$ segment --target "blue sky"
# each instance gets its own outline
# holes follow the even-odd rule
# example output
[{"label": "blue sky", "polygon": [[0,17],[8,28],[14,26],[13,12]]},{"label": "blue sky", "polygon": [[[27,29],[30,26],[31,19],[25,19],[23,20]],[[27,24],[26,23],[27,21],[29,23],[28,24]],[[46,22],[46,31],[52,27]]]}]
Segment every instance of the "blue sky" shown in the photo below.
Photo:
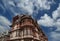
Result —
[{"label": "blue sky", "polygon": [[39,25],[45,33],[48,38],[48,41],[60,41],[60,0],[0,0],[0,33],[6,31],[8,31],[10,29],[9,24],[10,26],[12,22],[12,18],[17,15],[23,14],[27,14],[32,16],[35,20],[36,19]]}]

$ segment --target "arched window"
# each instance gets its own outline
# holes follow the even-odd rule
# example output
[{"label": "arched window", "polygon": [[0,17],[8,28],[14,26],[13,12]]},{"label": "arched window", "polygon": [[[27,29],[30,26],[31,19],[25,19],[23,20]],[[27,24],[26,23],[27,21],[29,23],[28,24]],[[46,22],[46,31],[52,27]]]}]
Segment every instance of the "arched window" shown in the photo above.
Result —
[{"label": "arched window", "polygon": [[27,35],[32,35],[32,31],[30,27],[25,27],[23,30],[24,37],[25,35],[29,36]]}]

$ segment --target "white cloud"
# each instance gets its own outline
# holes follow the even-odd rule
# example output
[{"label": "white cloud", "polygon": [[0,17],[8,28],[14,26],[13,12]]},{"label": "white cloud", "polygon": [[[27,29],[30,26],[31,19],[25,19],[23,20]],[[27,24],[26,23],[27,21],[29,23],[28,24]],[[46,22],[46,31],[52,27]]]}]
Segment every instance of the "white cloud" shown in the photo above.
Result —
[{"label": "white cloud", "polygon": [[7,18],[3,16],[0,16],[0,24],[1,22],[7,25],[11,24]]},{"label": "white cloud", "polygon": [[60,17],[60,3],[59,6],[57,9],[58,10],[53,11],[53,15],[52,13],[53,19],[58,19],[56,18]]},{"label": "white cloud", "polygon": [[49,37],[52,38],[51,41],[60,41],[60,33],[56,32],[51,32]]},{"label": "white cloud", "polygon": [[[57,17],[60,17],[60,3],[59,6],[57,9],[58,10],[53,11],[52,16],[54,18],[52,18],[46,14],[43,16],[42,15],[40,20],[38,20],[38,22],[39,24],[45,26],[52,26],[50,27],[54,26],[57,27],[57,30],[60,30],[60,18]],[[57,20],[57,18],[58,18],[58,19]]]},{"label": "white cloud", "polygon": [[38,24],[45,26],[49,26],[47,27],[52,26],[54,25],[54,20],[46,14],[44,16],[43,15],[39,21],[38,19]]},{"label": "white cloud", "polygon": [[15,6],[16,5],[12,2],[14,1],[9,1],[9,5]]},{"label": "white cloud", "polygon": [[17,3],[17,7],[22,8],[22,10],[23,10],[29,13],[30,14],[34,13],[33,12],[33,3],[28,0],[23,1],[25,0],[21,1],[20,3]]},{"label": "white cloud", "polygon": [[52,18],[46,14],[44,16],[43,15],[39,21],[38,19],[38,24],[48,27],[54,27],[58,28],[54,31],[47,33],[50,35],[48,37],[52,38],[49,40],[54,41],[60,41],[60,33],[57,32],[60,32],[60,19],[57,19],[56,21]]},{"label": "white cloud", "polygon": [[60,41],[60,33],[55,31],[53,32],[51,32],[49,37],[52,38],[51,41]]},{"label": "white cloud", "polygon": [[48,34],[51,35],[48,37],[52,38],[51,41],[60,41],[60,32],[59,34],[60,30],[60,17],[59,19],[60,15],[60,3],[59,6],[57,9],[58,10],[53,11],[52,16],[54,18],[52,18],[46,14],[43,16],[42,15],[40,20],[38,20],[38,22],[39,24],[47,27],[47,26],[50,27],[56,27],[56,30]]},{"label": "white cloud", "polygon": [[60,33],[55,32],[51,32],[51,37],[56,38],[54,39],[59,39],[60,37]]},{"label": "white cloud", "polygon": [[60,15],[60,3],[57,9],[58,10],[53,11],[52,15],[54,20],[55,20],[55,26],[57,27],[56,31],[60,31],[60,17],[59,19]]},{"label": "white cloud", "polygon": [[0,16],[0,29],[2,32],[8,30],[9,29],[9,25],[11,25],[11,23],[6,17],[2,16]]},{"label": "white cloud", "polygon": [[56,28],[57,27],[56,31],[60,31],[60,19],[58,19],[55,24]]},{"label": "white cloud", "polygon": [[2,31],[5,31],[3,27],[3,26],[0,25],[0,31],[2,34]]},{"label": "white cloud", "polygon": [[44,9],[50,9],[50,3],[46,0],[39,0],[35,3],[38,3],[35,5],[40,5],[37,7]]},{"label": "white cloud", "polygon": [[[16,14],[17,13],[21,13],[22,12],[23,13],[29,13],[30,15],[34,13],[32,12],[35,12],[39,10],[45,10],[43,9],[49,10],[50,9],[50,5],[54,2],[46,0],[45,0],[3,0],[3,2],[6,8],[7,8],[12,11],[12,12]],[[35,7],[38,9],[34,10],[34,8]],[[17,11],[17,9],[18,9],[18,10]],[[21,12],[20,12],[20,11],[21,11]]]}]

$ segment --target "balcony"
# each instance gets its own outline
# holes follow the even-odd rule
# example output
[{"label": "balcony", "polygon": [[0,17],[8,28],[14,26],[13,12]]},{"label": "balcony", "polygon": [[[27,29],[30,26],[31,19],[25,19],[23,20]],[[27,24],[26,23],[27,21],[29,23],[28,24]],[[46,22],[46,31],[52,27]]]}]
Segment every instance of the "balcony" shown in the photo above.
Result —
[{"label": "balcony", "polygon": [[34,28],[34,24],[30,23],[26,22],[28,23],[23,23],[22,22],[21,27],[26,26],[33,26]]},{"label": "balcony", "polygon": [[13,37],[9,39],[11,40],[20,39],[29,38],[33,38],[33,36],[31,35],[24,35],[26,36],[18,37]]},{"label": "balcony", "polygon": [[10,38],[10,40],[21,39],[24,37],[12,37],[14,38]]},{"label": "balcony", "polygon": [[23,36],[23,38],[33,38],[33,36],[31,35],[27,35]]}]

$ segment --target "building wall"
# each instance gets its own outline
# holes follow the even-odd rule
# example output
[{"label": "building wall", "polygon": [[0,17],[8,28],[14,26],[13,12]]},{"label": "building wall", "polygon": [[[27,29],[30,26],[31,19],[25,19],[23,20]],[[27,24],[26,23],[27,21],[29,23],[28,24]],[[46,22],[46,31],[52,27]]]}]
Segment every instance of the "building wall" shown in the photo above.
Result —
[{"label": "building wall", "polygon": [[[10,41],[13,41],[11,40],[16,41],[21,41],[19,40],[24,41],[22,40],[27,41],[48,41],[48,40],[45,35],[42,31],[42,29],[41,31],[36,21],[31,18],[30,16],[23,15],[21,16],[17,16],[13,18],[13,21],[11,29],[12,27],[10,35]],[[12,36],[12,37],[11,38],[11,36]]]}]

